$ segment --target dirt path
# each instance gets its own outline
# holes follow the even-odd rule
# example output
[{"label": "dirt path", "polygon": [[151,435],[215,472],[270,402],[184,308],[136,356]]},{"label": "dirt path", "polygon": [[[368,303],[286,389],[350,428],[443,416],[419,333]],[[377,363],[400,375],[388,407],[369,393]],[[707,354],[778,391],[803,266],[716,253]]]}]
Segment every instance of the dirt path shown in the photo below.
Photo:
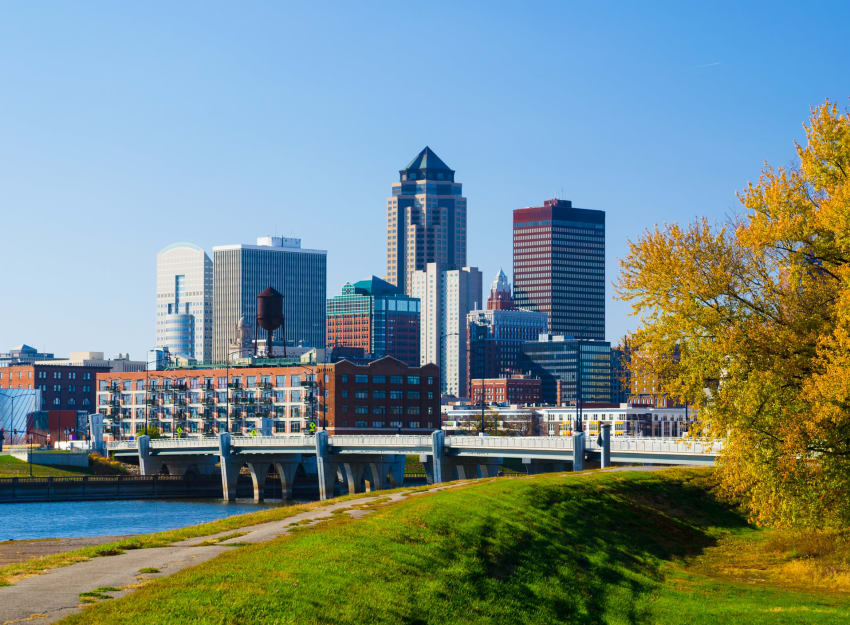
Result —
[{"label": "dirt path", "polygon": [[54,538],[17,540],[0,542],[0,567],[7,565],[21,562],[42,556],[65,552],[88,546],[97,545],[120,540],[126,536],[99,536],[97,537]]},{"label": "dirt path", "polygon": [[[121,590],[107,592],[110,597],[117,598],[129,593],[149,579],[173,574],[182,569],[202,563],[239,544],[264,542],[289,533],[290,526],[297,525],[301,527],[318,523],[333,517],[336,510],[357,517],[369,514],[373,508],[388,505],[418,494],[414,491],[403,489],[380,496],[366,496],[342,501],[304,512],[284,519],[179,542],[166,547],[131,550],[115,556],[101,557],[51,570],[42,574],[23,579],[10,586],[0,588],[0,624],[7,625],[25,622],[29,625],[41,625],[54,622],[85,607],[81,600],[80,594],[104,587],[113,587]],[[432,488],[422,492],[432,492],[465,484],[465,482]],[[217,540],[237,532],[245,533],[216,543]],[[156,569],[156,573],[141,573],[141,569]]]}]

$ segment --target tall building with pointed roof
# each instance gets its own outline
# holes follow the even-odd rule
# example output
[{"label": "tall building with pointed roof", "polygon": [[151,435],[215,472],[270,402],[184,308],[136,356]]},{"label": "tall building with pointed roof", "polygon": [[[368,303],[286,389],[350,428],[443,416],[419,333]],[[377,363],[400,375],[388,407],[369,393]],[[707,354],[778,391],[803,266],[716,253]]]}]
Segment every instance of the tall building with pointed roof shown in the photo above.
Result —
[{"label": "tall building with pointed roof", "polygon": [[510,310],[514,308],[514,304],[511,292],[511,287],[504,272],[500,269],[499,273],[493,281],[491,285],[489,297],[487,303],[487,310]]},{"label": "tall building with pointed roof", "polygon": [[462,195],[462,184],[455,182],[455,171],[449,168],[427,145],[405,168],[399,171],[399,182],[392,184],[392,195],[387,202],[387,267],[386,280],[411,295],[413,272],[425,270],[428,263],[437,263],[441,270],[455,270],[466,266],[466,199]]}]

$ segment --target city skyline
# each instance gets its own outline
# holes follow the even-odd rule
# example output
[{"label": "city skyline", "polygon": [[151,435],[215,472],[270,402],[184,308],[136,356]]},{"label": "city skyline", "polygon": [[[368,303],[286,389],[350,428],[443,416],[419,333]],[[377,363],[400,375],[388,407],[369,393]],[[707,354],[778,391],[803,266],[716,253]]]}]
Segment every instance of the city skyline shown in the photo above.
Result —
[{"label": "city skyline", "polygon": [[[840,58],[844,5],[813,13],[800,6],[728,5],[708,7],[622,8],[615,15],[600,7],[544,7],[519,13],[496,7],[482,23],[476,10],[461,8],[447,21],[439,11],[411,19],[413,8],[364,7],[356,13],[322,11],[320,7],[257,5],[255,12],[175,7],[167,30],[156,7],[57,7],[49,12],[27,5],[4,6],[0,29],[1,58],[25,60],[0,66],[8,92],[0,124],[5,254],[23,267],[3,279],[9,304],[0,311],[0,350],[26,343],[61,356],[79,350],[126,352],[139,359],[152,343],[151,294],[155,292],[154,254],[175,241],[191,241],[208,251],[223,241],[249,241],[268,232],[300,238],[328,252],[327,296],[339,292],[344,282],[384,272],[387,178],[427,144],[460,174],[468,200],[467,261],[488,277],[511,269],[511,212],[558,196],[607,213],[606,286],[606,337],[614,343],[637,323],[623,303],[611,299],[618,261],[627,251],[627,242],[657,223],[688,221],[703,213],[716,221],[741,210],[734,193],[757,178],[763,162],[784,163],[796,158],[790,138],[803,139],[801,123],[810,107],[830,97],[844,107],[850,68],[822,64],[824,57]],[[438,105],[412,108],[387,93],[387,82],[409,70],[409,56],[398,52],[420,35],[431,41],[432,63],[422,69],[421,81],[437,85]],[[345,58],[314,45],[318,33],[336,40]],[[539,34],[558,27],[571,46]],[[802,44],[816,33],[823,46],[816,50]],[[119,293],[103,285],[132,284]],[[381,37],[362,37],[363,30],[383,33]],[[399,19],[409,24],[403,32],[393,26]]]}]

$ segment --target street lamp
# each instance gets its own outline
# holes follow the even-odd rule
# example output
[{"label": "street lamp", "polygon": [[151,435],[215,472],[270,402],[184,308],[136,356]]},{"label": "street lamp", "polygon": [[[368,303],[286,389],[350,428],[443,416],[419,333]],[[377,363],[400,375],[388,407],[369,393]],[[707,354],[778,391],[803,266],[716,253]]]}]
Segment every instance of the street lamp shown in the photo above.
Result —
[{"label": "street lamp", "polygon": [[575,334],[581,335],[574,338],[577,343],[576,353],[577,357],[576,390],[577,419],[576,428],[578,432],[583,432],[583,394],[582,361],[582,343],[588,339],[583,338],[586,330],[594,324],[587,324]]}]

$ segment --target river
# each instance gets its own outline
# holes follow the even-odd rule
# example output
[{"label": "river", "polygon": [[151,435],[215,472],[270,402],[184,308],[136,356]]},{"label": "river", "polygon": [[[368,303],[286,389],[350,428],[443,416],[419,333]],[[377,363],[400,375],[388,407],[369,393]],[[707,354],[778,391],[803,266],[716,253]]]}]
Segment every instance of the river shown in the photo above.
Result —
[{"label": "river", "polygon": [[256,511],[268,506],[243,503],[225,503],[220,501],[122,500],[118,501],[92,501],[0,504],[0,540],[14,540],[48,538],[83,537],[149,533],[207,522],[237,514]]}]

